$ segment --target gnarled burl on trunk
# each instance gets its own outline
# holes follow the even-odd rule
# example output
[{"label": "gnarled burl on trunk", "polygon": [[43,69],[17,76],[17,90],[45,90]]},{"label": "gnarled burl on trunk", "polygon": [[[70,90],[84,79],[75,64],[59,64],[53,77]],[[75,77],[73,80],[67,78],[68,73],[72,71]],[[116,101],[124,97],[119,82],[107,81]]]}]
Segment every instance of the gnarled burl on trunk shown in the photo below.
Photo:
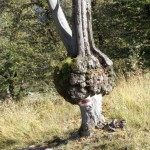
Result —
[{"label": "gnarled burl on trunk", "polygon": [[104,118],[102,114],[102,96],[109,94],[112,90],[114,79],[113,64],[111,60],[104,54],[100,50],[95,47],[93,37],[92,27],[91,6],[91,0],[72,0],[72,31],[70,28],[65,17],[58,1],[56,0],[48,0],[50,6],[51,6],[54,18],[58,31],[63,42],[67,50],[68,56],[72,58],[64,63],[62,67],[58,67],[55,72],[55,84],[58,91],[68,102],[79,105],[81,110],[82,122],[79,132],[81,136],[86,136],[90,135],[90,130],[93,128],[98,127],[104,122],[105,122]]}]

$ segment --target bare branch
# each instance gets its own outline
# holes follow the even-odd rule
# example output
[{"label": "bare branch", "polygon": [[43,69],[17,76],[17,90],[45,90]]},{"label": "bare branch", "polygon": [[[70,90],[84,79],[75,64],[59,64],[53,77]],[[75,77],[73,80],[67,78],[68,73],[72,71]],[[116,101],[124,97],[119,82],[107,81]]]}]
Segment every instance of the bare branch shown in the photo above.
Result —
[{"label": "bare branch", "polygon": [[47,0],[50,7],[51,7],[55,23],[62,41],[63,41],[64,44],[67,50],[69,56],[73,57],[77,55],[77,51],[76,53],[75,49],[72,49],[72,43],[71,45],[72,41],[71,43],[72,39],[72,32],[67,21],[65,16],[59,3],[59,0]]}]

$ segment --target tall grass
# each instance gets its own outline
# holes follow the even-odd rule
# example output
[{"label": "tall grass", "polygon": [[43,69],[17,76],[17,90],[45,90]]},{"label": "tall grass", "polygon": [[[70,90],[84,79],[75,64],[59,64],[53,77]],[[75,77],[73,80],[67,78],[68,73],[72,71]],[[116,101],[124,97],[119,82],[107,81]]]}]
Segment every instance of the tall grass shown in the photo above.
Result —
[{"label": "tall grass", "polygon": [[125,80],[125,78],[122,78],[121,82],[115,87],[113,92],[107,97],[104,98],[108,104],[111,109],[109,113],[109,118],[123,118],[127,120],[129,126],[134,128],[139,127],[148,127],[148,123],[150,126],[150,118],[149,120],[150,112],[150,77],[148,78],[141,76],[136,76],[134,77],[130,78],[132,79]]},{"label": "tall grass", "polygon": [[52,138],[53,136],[65,134],[65,132],[66,132],[73,129],[77,127],[76,124],[77,123],[70,125],[73,121],[78,119],[78,110],[76,106],[72,106],[72,105],[66,102],[61,98],[57,96],[53,96],[36,94],[34,95],[23,99],[19,102],[14,102],[9,100],[5,102],[0,104],[0,144],[2,148],[6,145],[17,145],[15,146],[21,145],[19,146],[28,145],[40,142],[45,141]]},{"label": "tall grass", "polygon": [[[50,94],[34,94],[34,95],[25,97],[19,102],[13,102],[12,100],[8,100],[0,103],[0,149],[15,149],[15,147],[22,147],[33,144],[37,143],[41,143],[47,140],[51,140],[55,136],[59,136],[66,137],[70,132],[79,128],[80,124],[80,112],[78,106],[75,106],[68,103],[62,98],[56,95]],[[60,148],[65,149],[104,149],[123,149],[127,148],[135,150],[150,150],[150,143],[149,145],[150,138],[150,86],[150,77],[137,76],[127,80],[123,77],[116,86],[113,91],[109,96],[105,96],[103,102],[104,112],[105,116],[109,119],[116,118],[122,118],[126,119],[127,123],[126,130],[114,133],[110,133],[103,131],[95,131],[94,134],[98,136],[98,140],[96,142],[92,140],[87,139],[86,142],[91,144],[82,144],[82,140],[77,142],[70,141],[66,146]],[[111,138],[108,137],[111,135]]]}]

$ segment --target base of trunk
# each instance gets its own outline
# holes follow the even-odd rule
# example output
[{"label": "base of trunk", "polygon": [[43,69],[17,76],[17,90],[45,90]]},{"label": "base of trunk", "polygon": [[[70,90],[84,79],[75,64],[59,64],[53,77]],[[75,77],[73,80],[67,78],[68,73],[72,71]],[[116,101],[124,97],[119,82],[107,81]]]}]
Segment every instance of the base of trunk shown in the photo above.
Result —
[{"label": "base of trunk", "polygon": [[79,135],[82,136],[88,136],[90,135],[90,131],[95,128],[99,128],[104,122],[105,124],[105,120],[103,115],[102,114],[102,96],[100,93],[99,95],[95,95],[91,97],[90,96],[88,97],[84,100],[80,101],[79,105],[80,107],[81,112],[82,120],[81,126],[79,130]]}]

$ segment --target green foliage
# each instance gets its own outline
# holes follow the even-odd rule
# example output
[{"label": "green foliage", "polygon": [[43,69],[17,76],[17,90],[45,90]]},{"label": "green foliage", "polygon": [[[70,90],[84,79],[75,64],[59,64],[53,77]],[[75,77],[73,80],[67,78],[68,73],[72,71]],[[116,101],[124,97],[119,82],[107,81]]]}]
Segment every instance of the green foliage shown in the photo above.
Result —
[{"label": "green foliage", "polygon": [[137,72],[138,74],[137,70],[138,72],[139,70],[139,74],[144,68],[143,69],[144,65],[144,57],[143,59],[144,52],[141,52],[141,50],[143,46],[142,44],[137,43],[133,42],[133,44],[128,46],[129,50],[129,56],[126,60],[127,68],[126,72],[131,74],[133,71],[134,73]]},{"label": "green foliage", "polygon": [[133,65],[136,61],[136,69],[142,65],[147,65],[144,63],[148,60],[146,55],[150,56],[150,50],[149,52],[150,45],[148,41],[149,41],[150,35],[150,30],[149,26],[150,22],[150,1],[144,0],[125,1],[119,0],[114,0],[112,1],[97,1],[97,2],[93,7],[93,19],[94,35],[96,44],[99,46],[102,51],[112,58],[117,59],[119,58],[128,59],[128,63],[126,67],[128,67],[128,71],[133,71]]},{"label": "green foliage", "polygon": [[20,1],[15,0],[11,1],[3,2],[2,11],[0,15],[0,41],[1,39],[0,48],[0,91],[1,93],[0,98],[12,97],[13,98],[20,98],[20,96],[28,93],[28,91],[40,91],[45,92],[49,90],[53,87],[52,79],[52,75],[54,68],[55,64],[66,57],[66,54],[58,36],[56,33],[56,29],[52,20],[48,20],[44,25],[38,22],[37,16],[33,9],[33,4],[29,1]]}]

